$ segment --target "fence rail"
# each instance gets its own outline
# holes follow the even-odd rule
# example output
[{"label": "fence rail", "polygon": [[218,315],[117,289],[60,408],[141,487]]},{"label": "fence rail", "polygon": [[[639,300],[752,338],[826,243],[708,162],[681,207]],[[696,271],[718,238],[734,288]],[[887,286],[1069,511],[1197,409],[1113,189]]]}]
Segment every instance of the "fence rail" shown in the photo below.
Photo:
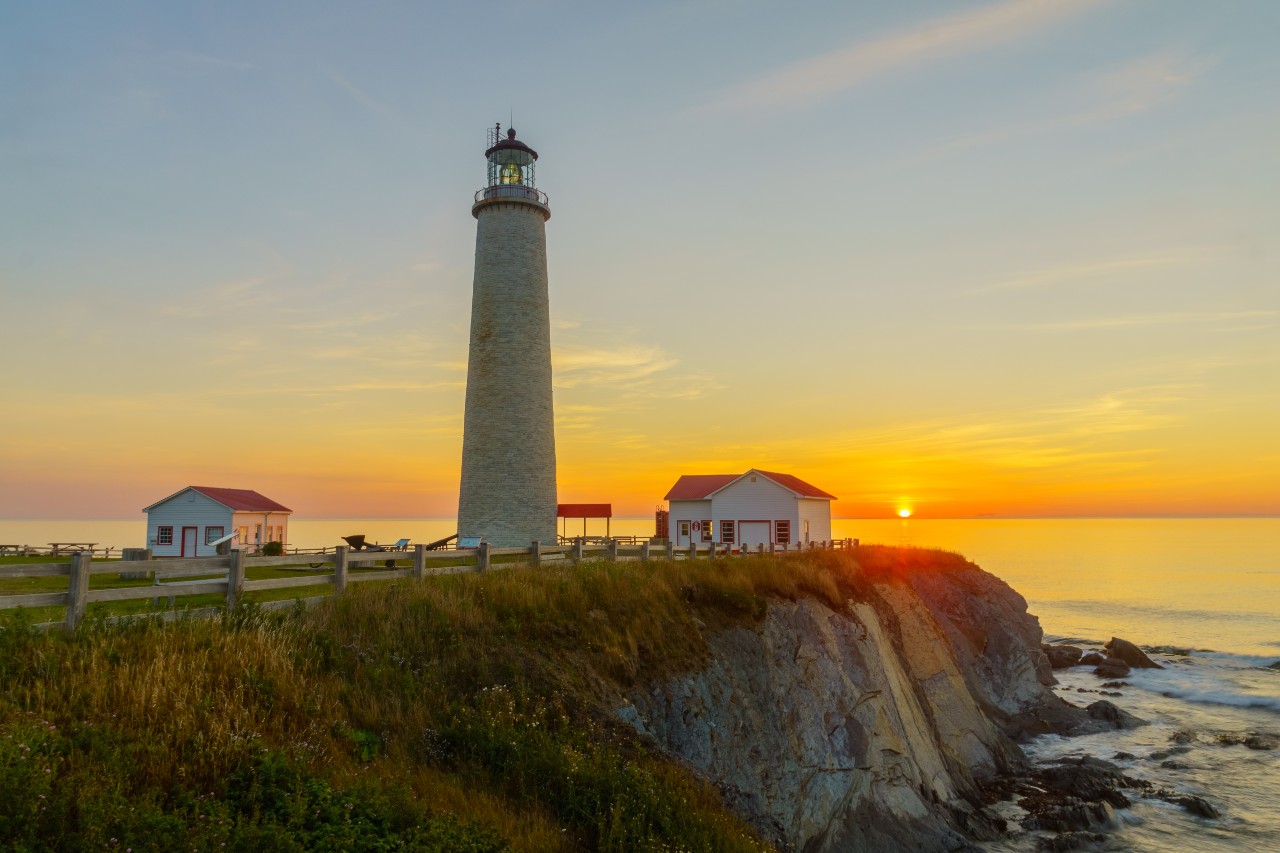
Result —
[{"label": "fence rail", "polygon": [[[225,595],[225,608],[234,608],[246,592],[329,586],[328,596],[343,594],[348,583],[395,580],[482,571],[494,569],[493,557],[520,557],[497,564],[503,567],[568,561],[576,563],[588,558],[648,560],[652,558],[679,559],[717,558],[802,552],[819,548],[850,548],[858,545],[856,538],[791,546],[761,545],[753,549],[706,543],[678,547],[669,542],[655,545],[647,541],[627,545],[616,539],[603,544],[588,544],[580,539],[569,545],[544,546],[533,542],[529,548],[493,548],[482,542],[479,547],[441,551],[420,544],[409,551],[354,551],[342,545],[329,552],[289,556],[249,557],[241,550],[225,556],[197,558],[174,558],[128,561],[94,561],[88,551],[73,553],[69,563],[0,566],[0,579],[68,576],[68,591],[0,595],[0,609],[67,606],[63,623],[41,623],[40,628],[62,625],[71,631],[83,619],[88,603],[170,598],[171,604],[177,597],[212,594]],[[149,573],[154,580],[151,585],[89,589],[91,576],[123,573]],[[305,565],[310,569],[333,569],[322,573],[279,578],[246,579],[246,569]],[[364,564],[391,561],[391,568],[350,570]]]}]

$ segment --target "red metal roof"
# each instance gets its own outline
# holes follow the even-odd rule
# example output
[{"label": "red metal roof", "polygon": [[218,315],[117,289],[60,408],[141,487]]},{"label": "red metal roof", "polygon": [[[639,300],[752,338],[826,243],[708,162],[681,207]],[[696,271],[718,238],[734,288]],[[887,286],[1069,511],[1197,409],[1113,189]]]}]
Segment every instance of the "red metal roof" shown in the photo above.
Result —
[{"label": "red metal roof", "polygon": [[682,475],[665,497],[666,500],[700,500],[709,498],[712,494],[754,471],[783,487],[792,491],[803,497],[836,500],[836,496],[826,492],[792,475],[752,469],[744,474]]},{"label": "red metal roof", "polygon": [[562,503],[557,505],[557,517],[572,518],[612,518],[611,504],[607,503],[600,504],[596,503]]},{"label": "red metal roof", "polygon": [[293,512],[290,509],[252,490],[210,487],[202,487],[192,486],[190,488],[228,507],[234,511],[267,512]]},{"label": "red metal roof", "polygon": [[741,475],[735,474],[716,474],[712,475],[682,475],[665,496],[664,500],[699,500],[704,499],[714,492],[737,479]]}]

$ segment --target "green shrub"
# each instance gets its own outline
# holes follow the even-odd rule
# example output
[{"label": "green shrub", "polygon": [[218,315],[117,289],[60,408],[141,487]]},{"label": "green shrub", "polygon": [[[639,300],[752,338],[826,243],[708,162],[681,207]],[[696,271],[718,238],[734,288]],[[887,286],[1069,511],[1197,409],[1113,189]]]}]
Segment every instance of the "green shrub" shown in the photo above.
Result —
[{"label": "green shrub", "polygon": [[262,546],[262,556],[283,556],[284,552],[284,546],[282,542],[278,541],[269,541]]}]

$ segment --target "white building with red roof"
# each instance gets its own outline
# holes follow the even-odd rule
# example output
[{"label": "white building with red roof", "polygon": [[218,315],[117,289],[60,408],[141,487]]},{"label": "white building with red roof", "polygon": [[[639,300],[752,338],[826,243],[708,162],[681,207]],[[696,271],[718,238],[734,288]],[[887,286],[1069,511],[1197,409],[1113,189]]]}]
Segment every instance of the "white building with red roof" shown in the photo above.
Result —
[{"label": "white building with red roof", "polygon": [[214,556],[216,552],[215,542],[230,534],[238,534],[232,546],[258,552],[265,543],[273,541],[288,543],[288,520],[292,510],[252,490],[189,486],[145,508],[148,518],[147,543],[156,557],[181,557]]},{"label": "white building with red roof", "polygon": [[753,469],[741,474],[682,475],[665,497],[669,504],[669,532],[674,545],[687,547],[691,543],[714,543],[753,548],[762,544],[792,545],[798,543],[831,541],[831,503],[837,497],[792,475]]}]

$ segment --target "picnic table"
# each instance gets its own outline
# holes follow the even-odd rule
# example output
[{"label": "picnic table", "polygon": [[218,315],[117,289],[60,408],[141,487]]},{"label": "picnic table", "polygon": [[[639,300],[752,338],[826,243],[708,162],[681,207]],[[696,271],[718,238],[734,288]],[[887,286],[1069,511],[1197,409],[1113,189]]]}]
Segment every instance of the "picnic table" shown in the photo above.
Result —
[{"label": "picnic table", "polygon": [[64,553],[69,553],[83,551],[92,551],[98,543],[69,542],[50,542],[49,545],[51,549],[50,556],[57,556]]},{"label": "picnic table", "polygon": [[26,555],[28,548],[29,547],[25,545],[7,544],[0,544],[0,556],[11,555]]}]

